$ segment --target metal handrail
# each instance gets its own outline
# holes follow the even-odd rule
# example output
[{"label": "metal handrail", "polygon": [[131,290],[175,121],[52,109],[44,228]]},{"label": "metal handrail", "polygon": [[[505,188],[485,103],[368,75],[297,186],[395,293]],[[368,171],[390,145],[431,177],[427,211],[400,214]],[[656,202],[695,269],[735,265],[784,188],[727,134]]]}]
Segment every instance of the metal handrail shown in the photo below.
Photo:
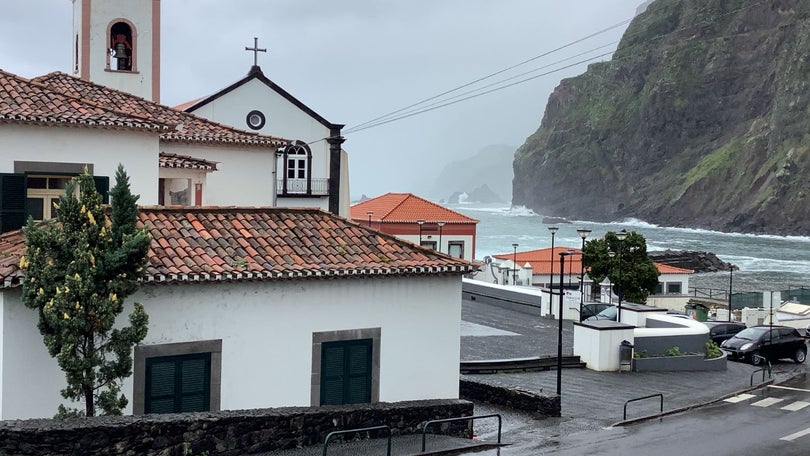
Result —
[{"label": "metal handrail", "polygon": [[663,414],[663,394],[659,393],[641,397],[632,399],[625,402],[624,406],[623,421],[626,420],[627,414],[627,405],[631,402],[633,402],[651,398],[658,397],[660,398],[660,413]]},{"label": "metal handrail", "polygon": [[436,423],[457,421],[472,420],[485,418],[498,417],[498,430],[497,443],[501,444],[501,439],[502,419],[500,414],[490,414],[488,415],[468,416],[464,417],[441,419],[425,421],[423,424],[422,437],[422,444],[421,451],[425,453],[426,443],[426,432],[429,425]]},{"label": "metal handrail", "polygon": [[324,443],[322,455],[325,456],[327,455],[327,448],[330,440],[334,435],[350,433],[366,432],[370,431],[381,430],[386,430],[388,439],[387,446],[387,451],[386,456],[391,456],[392,432],[389,426],[382,426],[378,426],[365,428],[353,429],[337,431],[330,432],[326,437]]},{"label": "metal handrail", "polygon": [[770,362],[764,357],[760,355],[753,355],[752,359],[753,358],[759,358],[765,361],[767,365],[765,367],[757,369],[751,373],[750,380],[750,385],[748,386],[753,386],[753,379],[754,375],[758,372],[762,372],[762,382],[766,381],[765,380],[765,376],[766,370],[768,374],[768,378],[772,378],[772,366]]}]

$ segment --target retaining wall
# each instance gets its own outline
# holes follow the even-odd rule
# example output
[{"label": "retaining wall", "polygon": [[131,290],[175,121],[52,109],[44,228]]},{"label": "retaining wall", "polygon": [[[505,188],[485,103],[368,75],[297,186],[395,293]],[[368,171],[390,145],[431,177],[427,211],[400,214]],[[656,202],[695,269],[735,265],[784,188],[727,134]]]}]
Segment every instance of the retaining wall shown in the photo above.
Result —
[{"label": "retaining wall", "polygon": [[[391,403],[359,404],[343,406],[299,407],[199,413],[113,417],[77,418],[62,420],[24,420],[0,422],[0,455],[140,455],[181,456],[203,454],[233,456],[250,454],[322,444],[327,434],[334,431],[385,425],[390,427],[394,435],[421,433],[421,423],[430,420],[473,415],[473,403],[463,400],[448,399]],[[460,421],[433,427],[431,432],[467,438],[472,438],[472,429],[468,421]]]},{"label": "retaining wall", "polygon": [[460,379],[460,396],[470,400],[482,401],[492,404],[499,405],[543,415],[556,417],[561,416],[561,405],[559,396],[548,396],[518,389],[494,386],[472,381]]}]

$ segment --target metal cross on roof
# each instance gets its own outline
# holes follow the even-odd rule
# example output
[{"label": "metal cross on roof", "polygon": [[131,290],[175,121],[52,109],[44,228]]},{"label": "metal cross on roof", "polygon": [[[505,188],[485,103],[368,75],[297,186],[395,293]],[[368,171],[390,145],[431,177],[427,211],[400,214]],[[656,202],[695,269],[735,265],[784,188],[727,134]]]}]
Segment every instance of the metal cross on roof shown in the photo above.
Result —
[{"label": "metal cross on roof", "polygon": [[258,47],[258,38],[254,36],[254,46],[253,48],[245,47],[246,52],[247,51],[253,51],[254,53],[254,66],[258,66],[257,64],[257,60],[258,52],[267,52],[266,47],[265,49],[259,48]]}]

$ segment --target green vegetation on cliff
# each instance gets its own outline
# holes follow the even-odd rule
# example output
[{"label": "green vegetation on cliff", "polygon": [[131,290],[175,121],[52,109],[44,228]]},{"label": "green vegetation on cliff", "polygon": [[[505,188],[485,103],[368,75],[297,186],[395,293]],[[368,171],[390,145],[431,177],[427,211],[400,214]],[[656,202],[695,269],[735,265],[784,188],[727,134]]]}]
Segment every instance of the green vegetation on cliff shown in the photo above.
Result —
[{"label": "green vegetation on cliff", "polygon": [[581,76],[563,80],[550,97],[540,127],[516,152],[514,164],[513,202],[547,215],[596,220],[610,220],[633,217],[664,225],[703,227],[731,231],[809,234],[810,196],[810,94],[810,3],[805,0],[657,0],[631,23],[611,61],[593,64]]}]

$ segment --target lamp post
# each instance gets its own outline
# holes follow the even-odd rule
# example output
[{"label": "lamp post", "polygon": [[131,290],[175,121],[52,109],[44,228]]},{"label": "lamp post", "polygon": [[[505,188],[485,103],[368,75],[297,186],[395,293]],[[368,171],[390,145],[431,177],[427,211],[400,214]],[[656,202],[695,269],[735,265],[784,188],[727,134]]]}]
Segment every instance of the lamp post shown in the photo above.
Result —
[{"label": "lamp post", "polygon": [[514,250],[513,253],[513,263],[514,267],[513,272],[513,285],[516,285],[517,264],[516,261],[516,250],[518,246],[517,242],[512,244]]},{"label": "lamp post", "polygon": [[731,322],[732,320],[732,298],[733,292],[732,294],[733,274],[734,266],[735,265],[731,264],[730,271],[729,283],[728,304],[728,321]]},{"label": "lamp post", "polygon": [[439,252],[443,252],[442,245],[442,233],[443,227],[446,223],[443,221],[438,221],[437,224],[439,228],[439,241],[438,248]]},{"label": "lamp post", "polygon": [[[547,228],[550,233],[552,237],[551,248],[550,262],[551,270],[549,278],[549,290],[553,289],[554,264],[554,241],[555,235],[558,230],[558,227],[553,226]],[[550,295],[551,297],[551,292]]]},{"label": "lamp post", "polygon": [[563,321],[563,295],[564,265],[566,256],[574,254],[576,252],[570,251],[559,252],[560,260],[560,275],[559,292],[558,325],[557,359],[557,394],[561,399],[561,382],[562,360],[562,343]]},{"label": "lamp post", "polygon": [[373,211],[367,211],[368,221],[368,226],[370,229],[371,225],[371,218],[373,214]]},{"label": "lamp post", "polygon": [[419,219],[418,218],[417,223],[419,227],[419,244],[421,247],[422,243],[422,228],[425,222],[425,220],[423,219]]},{"label": "lamp post", "polygon": [[585,240],[592,231],[587,229],[582,228],[577,230],[577,232],[580,236],[582,240],[582,248],[581,250],[582,254],[580,259],[581,263],[580,288],[580,307],[579,311],[580,321],[582,318],[582,310],[584,303],[584,254]]},{"label": "lamp post", "polygon": [[619,241],[618,262],[617,292],[618,296],[617,321],[621,323],[621,315],[622,291],[621,282],[622,260],[622,254],[623,250],[624,242],[627,236],[627,232],[623,229],[615,234]]}]

